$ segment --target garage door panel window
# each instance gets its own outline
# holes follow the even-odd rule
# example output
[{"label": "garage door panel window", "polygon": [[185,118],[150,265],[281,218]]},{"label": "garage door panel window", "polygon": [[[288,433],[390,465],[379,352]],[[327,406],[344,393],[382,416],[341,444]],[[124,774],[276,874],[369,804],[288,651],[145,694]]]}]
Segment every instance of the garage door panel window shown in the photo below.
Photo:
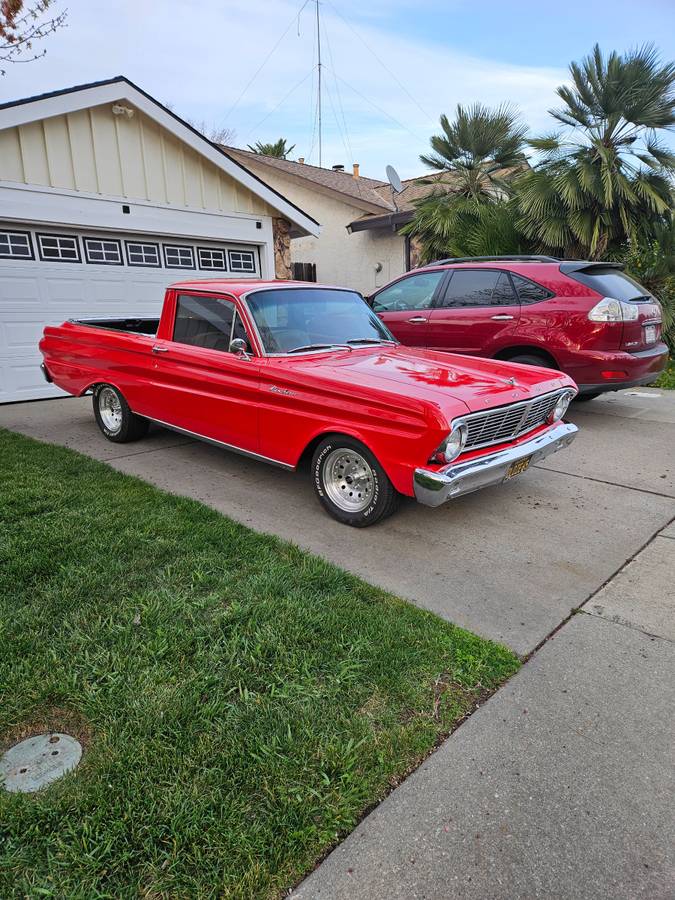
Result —
[{"label": "garage door panel window", "polygon": [[441,305],[445,308],[498,306],[503,305],[512,305],[517,303],[509,278],[505,273],[492,270],[455,270],[445,291]]},{"label": "garage door panel window", "polygon": [[115,265],[123,265],[121,245],[118,240],[111,239],[83,238],[86,262],[90,264]]},{"label": "garage door panel window", "polygon": [[203,270],[220,271],[227,271],[226,255],[224,250],[215,248],[209,248],[197,247],[198,261],[198,267]]},{"label": "garage door panel window", "polygon": [[228,353],[233,333],[247,340],[246,334],[241,323],[237,318],[234,303],[218,298],[182,295],[178,296],[173,338],[175,342]]},{"label": "garage door panel window", "polygon": [[0,231],[0,258],[34,259],[33,247],[30,234],[26,232],[4,231]]},{"label": "garage door panel window", "polygon": [[256,273],[255,260],[253,251],[243,250],[228,250],[230,270],[233,272],[248,273]]},{"label": "garage door panel window", "polygon": [[193,248],[186,245],[171,245],[163,244],[165,266],[168,268],[194,269],[195,265]]},{"label": "garage door panel window", "polygon": [[64,262],[77,263],[81,262],[79,243],[75,236],[48,234],[38,234],[36,235],[40,257],[43,261],[50,262]]},{"label": "garage door panel window", "polygon": [[126,248],[127,262],[129,266],[138,266],[160,268],[161,264],[159,249],[159,244],[147,242],[132,242],[126,241]]}]

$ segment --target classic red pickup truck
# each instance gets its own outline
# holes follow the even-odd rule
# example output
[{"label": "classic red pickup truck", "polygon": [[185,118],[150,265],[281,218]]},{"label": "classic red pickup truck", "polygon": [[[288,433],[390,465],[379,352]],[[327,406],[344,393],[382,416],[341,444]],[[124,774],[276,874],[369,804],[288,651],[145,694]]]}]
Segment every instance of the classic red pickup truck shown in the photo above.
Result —
[{"label": "classic red pickup truck", "polygon": [[392,512],[403,494],[430,506],[512,478],[533,463],[572,443],[577,427],[561,421],[577,388],[569,376],[549,369],[414,349],[400,345],[360,295],[354,291],[295,282],[209,280],[184,282],[168,287],[160,319],[80,320],[46,328],[40,344],[45,377],[72,395],[93,392],[94,416],[105,437],[119,443],[143,437],[150,421],[291,470],[308,458],[317,497],[335,519],[355,527],[373,524]]}]

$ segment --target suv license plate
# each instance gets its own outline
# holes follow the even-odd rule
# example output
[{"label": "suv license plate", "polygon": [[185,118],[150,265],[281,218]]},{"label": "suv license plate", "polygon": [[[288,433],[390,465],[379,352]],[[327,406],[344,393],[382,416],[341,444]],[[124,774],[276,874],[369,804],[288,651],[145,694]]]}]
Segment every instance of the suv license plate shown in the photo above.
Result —
[{"label": "suv license plate", "polygon": [[532,457],[530,456],[513,462],[509,468],[505,476],[504,481],[508,480],[522,473],[529,467]]},{"label": "suv license plate", "polygon": [[647,344],[655,343],[657,338],[657,332],[656,325],[647,325],[644,329],[644,342]]}]

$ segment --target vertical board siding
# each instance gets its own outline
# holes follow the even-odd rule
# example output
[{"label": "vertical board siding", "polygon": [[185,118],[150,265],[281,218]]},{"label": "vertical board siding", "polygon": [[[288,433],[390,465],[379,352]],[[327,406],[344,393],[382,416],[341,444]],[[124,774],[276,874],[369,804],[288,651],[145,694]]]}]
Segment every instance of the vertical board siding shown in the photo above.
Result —
[{"label": "vertical board siding", "polygon": [[24,173],[27,182],[43,185],[49,185],[49,174],[42,122],[38,121],[19,126],[18,130]]},{"label": "vertical board siding", "polygon": [[50,182],[51,186],[75,190],[75,180],[73,170],[73,157],[70,143],[67,120],[65,116],[58,116],[43,120],[46,153]]},{"label": "vertical board siding", "polygon": [[0,131],[0,167],[6,174],[0,177],[5,177],[8,181],[24,182],[25,178],[21,148],[19,140],[19,136],[18,129],[14,128]]},{"label": "vertical board siding", "polygon": [[4,180],[148,201],[217,212],[236,212],[258,215],[274,215],[276,210],[137,109],[131,118],[113,115],[111,103],[0,130],[0,180]]},{"label": "vertical board siding", "polygon": [[66,115],[68,127],[70,148],[72,155],[72,166],[76,190],[91,193],[99,193],[99,187],[93,143],[93,138],[89,110],[82,110]]}]

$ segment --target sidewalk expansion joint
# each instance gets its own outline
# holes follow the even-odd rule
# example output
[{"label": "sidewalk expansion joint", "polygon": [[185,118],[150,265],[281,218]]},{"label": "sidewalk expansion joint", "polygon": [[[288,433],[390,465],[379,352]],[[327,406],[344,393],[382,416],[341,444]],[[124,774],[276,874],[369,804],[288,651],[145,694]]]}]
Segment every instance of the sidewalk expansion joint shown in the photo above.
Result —
[{"label": "sidewalk expansion joint", "polygon": [[533,468],[535,468],[539,470],[581,479],[634,491],[675,501],[675,494],[669,494],[640,487],[609,481],[591,476],[558,470],[540,465],[534,464]]}]

